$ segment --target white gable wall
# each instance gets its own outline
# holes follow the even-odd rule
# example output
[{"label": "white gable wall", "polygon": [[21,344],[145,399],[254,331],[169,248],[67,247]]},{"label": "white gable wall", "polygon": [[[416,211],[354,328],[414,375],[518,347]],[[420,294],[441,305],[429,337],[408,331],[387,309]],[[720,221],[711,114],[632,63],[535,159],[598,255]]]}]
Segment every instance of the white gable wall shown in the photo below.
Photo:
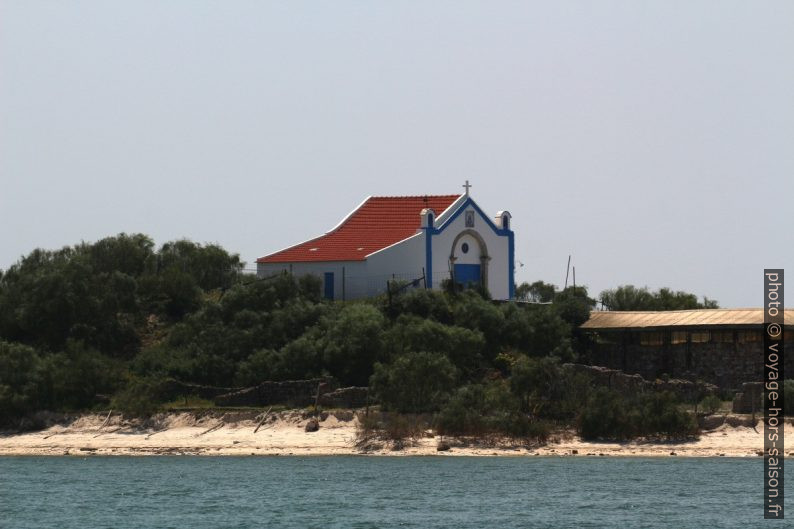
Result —
[{"label": "white gable wall", "polygon": [[424,267],[426,262],[425,257],[425,233],[422,231],[409,238],[371,254],[367,258],[367,274],[381,281],[379,293],[385,291],[385,280],[392,278],[405,281],[411,281],[422,277]]},{"label": "white gable wall", "polygon": [[[509,238],[505,235],[497,235],[489,224],[489,220],[482,216],[470,203],[465,208],[463,212],[455,217],[450,224],[444,226],[442,231],[433,235],[431,239],[432,243],[433,288],[440,288],[442,280],[450,278],[452,247],[453,243],[460,233],[469,230],[476,232],[485,242],[487,253],[490,258],[487,263],[487,287],[493,299],[510,299],[509,280]],[[455,262],[459,264],[480,264],[479,253],[479,243],[473,235],[465,235],[456,242],[457,250],[455,254],[457,258]],[[465,227],[466,211],[474,211],[474,227]],[[469,244],[470,250],[468,254],[464,254],[458,250],[464,241]]]}]

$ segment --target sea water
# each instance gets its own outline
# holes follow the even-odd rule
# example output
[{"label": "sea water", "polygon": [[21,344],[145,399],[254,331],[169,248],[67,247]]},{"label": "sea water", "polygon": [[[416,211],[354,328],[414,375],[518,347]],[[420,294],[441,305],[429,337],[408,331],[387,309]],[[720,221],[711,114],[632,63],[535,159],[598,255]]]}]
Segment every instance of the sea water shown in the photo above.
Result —
[{"label": "sea water", "polygon": [[[649,528],[762,527],[763,465],[762,458],[634,458],[578,457],[555,458],[525,457],[92,457],[0,457],[0,528],[190,528],[425,528],[644,527]],[[786,487],[794,493],[790,478]]]}]

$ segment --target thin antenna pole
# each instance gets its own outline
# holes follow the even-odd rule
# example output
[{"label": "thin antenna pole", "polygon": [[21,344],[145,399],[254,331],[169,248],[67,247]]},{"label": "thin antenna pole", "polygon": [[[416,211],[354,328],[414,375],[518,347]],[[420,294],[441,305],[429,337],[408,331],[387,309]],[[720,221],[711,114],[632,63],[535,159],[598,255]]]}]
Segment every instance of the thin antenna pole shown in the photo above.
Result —
[{"label": "thin antenna pole", "polygon": [[573,266],[573,284],[574,296],[576,292],[576,279],[575,270],[575,266]]},{"label": "thin antenna pole", "polygon": [[564,287],[564,291],[567,287],[569,274],[570,270],[571,256],[570,254],[568,257],[568,262],[566,270],[566,275]]}]

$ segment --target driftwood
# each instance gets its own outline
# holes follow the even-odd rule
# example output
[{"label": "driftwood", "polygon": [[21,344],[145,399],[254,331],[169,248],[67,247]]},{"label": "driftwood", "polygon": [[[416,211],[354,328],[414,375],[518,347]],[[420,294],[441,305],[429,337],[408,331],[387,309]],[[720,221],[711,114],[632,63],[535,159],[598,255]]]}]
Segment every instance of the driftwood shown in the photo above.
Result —
[{"label": "driftwood", "polygon": [[217,430],[222,428],[225,424],[221,421],[220,423],[198,434],[194,435],[194,437],[198,437]]},{"label": "driftwood", "polygon": [[[110,418],[113,411],[112,409],[111,409],[102,424],[96,431],[97,432],[101,431],[107,424],[108,423]],[[62,432],[55,432],[50,434],[43,437],[43,439],[48,439],[56,435],[62,434],[67,432],[60,431]]]},{"label": "driftwood", "polygon": [[102,435],[107,434],[114,433],[122,429],[124,427],[120,426],[116,428],[105,432],[100,432],[93,436],[95,438],[96,438]]},{"label": "driftwood", "polygon": [[265,413],[260,421],[254,431],[254,435],[258,431],[268,417],[272,409],[272,405]]},{"label": "driftwood", "polygon": [[145,440],[147,440],[152,436],[158,433],[160,433],[165,431],[169,428],[163,428],[159,430],[157,430],[149,434],[145,437]]},{"label": "driftwood", "polygon": [[111,409],[108,413],[107,417],[106,418],[102,424],[98,429],[97,431],[99,431],[103,429],[108,423],[112,414],[113,410]]}]

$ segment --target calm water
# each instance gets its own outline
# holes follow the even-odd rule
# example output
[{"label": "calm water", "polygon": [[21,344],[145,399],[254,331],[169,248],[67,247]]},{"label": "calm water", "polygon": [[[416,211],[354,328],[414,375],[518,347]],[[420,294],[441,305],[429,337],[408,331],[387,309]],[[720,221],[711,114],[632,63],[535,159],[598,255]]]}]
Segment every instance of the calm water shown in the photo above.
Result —
[{"label": "calm water", "polygon": [[[17,529],[45,527],[72,528],[247,528],[270,527],[305,528],[373,528],[654,527],[696,528],[711,527],[761,527],[762,459],[602,458],[329,457],[251,457],[247,458],[213,457],[21,457],[0,459],[0,526]],[[787,488],[794,490],[789,478]]]}]

